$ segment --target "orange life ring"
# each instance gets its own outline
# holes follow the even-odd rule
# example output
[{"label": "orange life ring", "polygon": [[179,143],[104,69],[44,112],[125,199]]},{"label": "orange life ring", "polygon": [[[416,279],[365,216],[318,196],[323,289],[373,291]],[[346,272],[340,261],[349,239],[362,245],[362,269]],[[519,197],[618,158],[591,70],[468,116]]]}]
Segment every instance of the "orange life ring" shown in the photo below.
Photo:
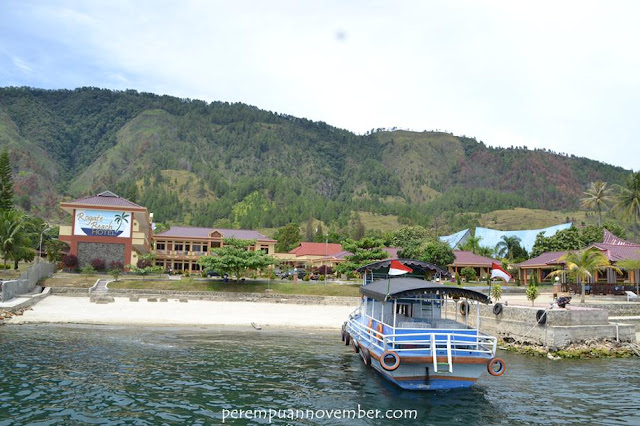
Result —
[{"label": "orange life ring", "polygon": [[[379,358],[380,364],[382,368],[388,371],[393,371],[397,369],[399,367],[400,363],[400,358],[395,352],[387,350],[382,353]],[[393,364],[387,364],[386,362],[386,358],[388,357],[392,357],[395,359],[394,360]]]},{"label": "orange life ring", "polygon": [[377,327],[376,328],[377,331],[380,336],[383,335],[383,327],[382,323],[378,323]]},{"label": "orange life ring", "polygon": [[[500,358],[493,358],[488,362],[487,366],[488,372],[493,376],[499,376],[503,375],[506,370],[506,364],[504,360]],[[496,367],[498,367],[497,371]]]},{"label": "orange life ring", "polygon": [[371,334],[372,330],[373,323],[373,319],[370,319],[369,324],[368,322],[369,334]]}]

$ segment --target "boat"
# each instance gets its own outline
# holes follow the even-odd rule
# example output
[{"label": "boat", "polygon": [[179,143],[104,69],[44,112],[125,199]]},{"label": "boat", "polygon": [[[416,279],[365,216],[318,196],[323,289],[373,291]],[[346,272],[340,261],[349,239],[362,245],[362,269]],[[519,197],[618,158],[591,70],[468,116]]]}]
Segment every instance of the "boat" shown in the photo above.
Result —
[{"label": "boat", "polygon": [[[470,387],[486,372],[493,376],[501,376],[507,369],[503,359],[496,357],[497,337],[481,333],[478,327],[469,326],[469,316],[477,315],[475,324],[480,324],[479,303],[490,303],[490,298],[481,292],[452,285],[442,284],[441,280],[450,276],[448,272],[430,263],[408,259],[393,259],[370,264],[357,269],[363,276],[363,284],[360,288],[362,303],[349,317],[342,327],[342,340],[347,345],[352,345],[354,352],[359,354],[366,366],[371,366],[385,378],[404,389],[415,390],[441,390]],[[393,275],[399,268],[406,270],[406,274],[399,276]]]}]

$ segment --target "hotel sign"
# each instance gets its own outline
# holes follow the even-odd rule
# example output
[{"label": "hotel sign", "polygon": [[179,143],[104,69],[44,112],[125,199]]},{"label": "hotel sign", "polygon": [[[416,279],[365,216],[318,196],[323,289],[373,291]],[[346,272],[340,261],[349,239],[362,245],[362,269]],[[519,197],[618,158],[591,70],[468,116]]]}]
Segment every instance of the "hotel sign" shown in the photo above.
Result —
[{"label": "hotel sign", "polygon": [[132,220],[131,213],[132,212],[77,209],[75,214],[74,235],[79,236],[119,237],[123,238],[127,238],[131,236],[131,224]]}]

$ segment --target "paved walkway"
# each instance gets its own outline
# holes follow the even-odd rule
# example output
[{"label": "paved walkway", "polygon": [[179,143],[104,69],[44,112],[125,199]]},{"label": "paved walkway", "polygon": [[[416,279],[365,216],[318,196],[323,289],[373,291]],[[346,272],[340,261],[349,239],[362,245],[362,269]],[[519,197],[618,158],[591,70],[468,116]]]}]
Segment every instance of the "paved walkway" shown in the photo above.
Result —
[{"label": "paved walkway", "polygon": [[107,284],[115,280],[111,279],[101,279],[97,281],[97,282],[90,292],[92,294],[105,294],[109,291],[108,290]]}]

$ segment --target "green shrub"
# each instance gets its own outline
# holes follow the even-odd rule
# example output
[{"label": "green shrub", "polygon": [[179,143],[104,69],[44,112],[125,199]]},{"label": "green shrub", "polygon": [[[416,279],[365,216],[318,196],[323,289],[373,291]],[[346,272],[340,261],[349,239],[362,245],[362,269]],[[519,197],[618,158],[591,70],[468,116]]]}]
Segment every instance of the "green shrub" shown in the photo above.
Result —
[{"label": "green shrub", "polygon": [[532,279],[532,282],[527,286],[526,293],[527,299],[531,301],[532,305],[533,307],[535,299],[539,296],[539,291],[538,287],[534,284]]},{"label": "green shrub", "polygon": [[494,300],[494,301],[498,301],[501,299],[502,293],[502,289],[500,285],[501,284],[496,284],[492,286],[491,291],[491,295]]},{"label": "green shrub", "polygon": [[466,282],[477,279],[477,275],[475,269],[470,267],[464,267],[460,272],[460,274],[464,277]]},{"label": "green shrub", "polygon": [[91,275],[96,273],[96,272],[95,268],[91,265],[86,265],[85,267],[81,268],[81,273],[87,275]]}]

